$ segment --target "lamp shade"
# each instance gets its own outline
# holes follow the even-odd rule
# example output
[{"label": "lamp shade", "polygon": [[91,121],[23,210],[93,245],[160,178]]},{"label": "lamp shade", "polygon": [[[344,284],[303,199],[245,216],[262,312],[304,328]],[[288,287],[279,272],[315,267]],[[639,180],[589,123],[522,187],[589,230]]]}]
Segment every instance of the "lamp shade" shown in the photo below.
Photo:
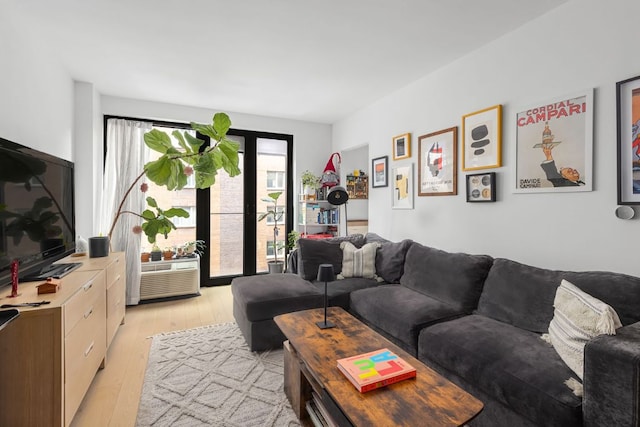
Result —
[{"label": "lamp shade", "polygon": [[347,202],[349,198],[348,194],[344,187],[339,186],[335,186],[327,193],[327,200],[330,204],[335,205],[341,205]]},{"label": "lamp shade", "polygon": [[324,282],[331,282],[335,280],[335,276],[334,269],[332,264],[320,264],[318,269],[317,280],[317,281]]}]

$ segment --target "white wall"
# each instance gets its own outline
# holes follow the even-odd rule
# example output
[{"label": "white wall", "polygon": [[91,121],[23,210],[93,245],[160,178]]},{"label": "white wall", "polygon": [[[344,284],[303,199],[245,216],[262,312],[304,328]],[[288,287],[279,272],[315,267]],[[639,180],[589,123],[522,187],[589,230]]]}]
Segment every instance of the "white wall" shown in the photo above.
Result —
[{"label": "white wall", "polygon": [[[331,125],[230,112],[223,109],[217,110],[199,108],[107,96],[102,96],[101,103],[103,114],[139,118],[184,122],[191,122],[210,123],[215,112],[222,111],[227,113],[232,121],[232,127],[239,129],[277,133],[292,134],[294,143],[294,199],[297,195],[301,173],[308,169],[319,175],[328,159],[331,152]],[[296,202],[294,218],[298,217],[297,206]]]},{"label": "white wall", "polygon": [[73,161],[72,144],[73,110],[73,83],[68,73],[32,35],[29,29],[30,22],[13,8],[10,2],[1,2],[0,11],[0,136],[26,146]]},{"label": "white wall", "polygon": [[[496,203],[469,204],[465,202],[464,174],[458,166],[458,196],[415,197],[415,210],[391,210],[390,205],[392,187],[371,189],[369,203],[369,229],[392,239],[411,238],[428,245],[446,250],[488,254],[542,267],[581,270],[602,269],[640,276],[640,263],[635,262],[640,224],[638,219],[625,221],[616,218],[616,127],[615,82],[640,74],[640,57],[638,50],[637,18],[640,14],[640,2],[633,0],[606,2],[595,0],[574,0],[446,67],[382,99],[334,125],[333,132],[334,150],[345,150],[365,143],[369,144],[371,158],[391,154],[391,137],[406,132],[412,132],[413,148],[412,161],[416,163],[417,136],[461,124],[461,115],[497,104],[503,104],[503,167],[496,169],[498,190]],[[595,87],[594,152],[594,191],[578,193],[511,194],[515,166],[513,162],[515,138],[514,116],[520,107],[586,89]]]}]

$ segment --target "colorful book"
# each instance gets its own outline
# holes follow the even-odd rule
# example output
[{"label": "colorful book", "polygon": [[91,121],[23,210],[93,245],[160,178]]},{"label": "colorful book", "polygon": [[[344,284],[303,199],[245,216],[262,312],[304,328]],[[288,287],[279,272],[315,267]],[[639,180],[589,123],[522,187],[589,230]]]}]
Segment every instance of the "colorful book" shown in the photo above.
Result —
[{"label": "colorful book", "polygon": [[360,392],[365,392],[389,385],[403,380],[416,377],[416,369],[397,355],[388,349],[382,349],[338,360],[337,365],[340,370]]}]

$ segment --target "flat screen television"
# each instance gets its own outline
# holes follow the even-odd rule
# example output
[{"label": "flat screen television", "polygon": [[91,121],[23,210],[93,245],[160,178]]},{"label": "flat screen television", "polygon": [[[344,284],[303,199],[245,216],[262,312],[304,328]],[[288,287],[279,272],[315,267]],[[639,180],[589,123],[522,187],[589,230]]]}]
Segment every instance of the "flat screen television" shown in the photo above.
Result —
[{"label": "flat screen television", "polygon": [[51,264],[56,261],[75,252],[74,181],[74,163],[0,138],[0,287],[11,284],[11,266],[13,259],[19,262],[19,280],[34,280],[43,276],[60,276],[71,268]]}]

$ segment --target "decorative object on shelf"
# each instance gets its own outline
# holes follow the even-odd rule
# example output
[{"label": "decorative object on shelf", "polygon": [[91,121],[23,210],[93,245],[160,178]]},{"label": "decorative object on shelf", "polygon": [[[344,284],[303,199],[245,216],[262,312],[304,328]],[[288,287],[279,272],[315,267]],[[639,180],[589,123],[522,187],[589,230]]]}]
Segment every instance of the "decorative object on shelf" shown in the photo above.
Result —
[{"label": "decorative object on shelf", "polygon": [[618,205],[633,205],[640,204],[640,76],[616,82],[617,118],[617,177]]},{"label": "decorative object on shelf", "polygon": [[302,193],[305,199],[310,200],[315,199],[316,195],[316,191],[322,186],[320,182],[320,178],[308,170],[306,170],[301,177],[302,189]]},{"label": "decorative object on shelf", "polygon": [[18,292],[18,286],[19,280],[18,276],[19,266],[19,262],[18,260],[15,260],[11,261],[11,281],[12,285],[11,294],[7,297],[12,298],[14,298],[20,296]]},{"label": "decorative object on shelf", "polygon": [[467,114],[462,117],[462,133],[463,137],[462,146],[462,170],[466,171],[501,167],[502,105],[499,104],[494,106],[471,113]]},{"label": "decorative object on shelf", "polygon": [[37,290],[37,294],[42,294],[55,293],[59,290],[61,283],[61,279],[47,278],[45,282],[41,284],[36,286]]},{"label": "decorative object on shelf", "polygon": [[328,304],[327,283],[335,280],[335,276],[334,269],[332,264],[320,264],[318,268],[317,281],[324,282],[324,321],[316,322],[316,325],[321,329],[325,329],[334,328],[335,324],[327,321],[327,308]]},{"label": "decorative object on shelf", "polygon": [[418,179],[419,183],[418,192],[419,196],[457,195],[457,127],[453,127],[421,136],[418,138],[419,144]]},{"label": "decorative object on shelf", "polygon": [[170,248],[165,248],[163,252],[163,259],[165,260],[169,260],[173,259],[174,255],[174,253],[172,249]]},{"label": "decorative object on shelf", "polygon": [[392,173],[394,185],[392,204],[392,209],[414,209],[413,198],[414,185],[413,180],[413,163],[410,164],[393,168],[393,173]]},{"label": "decorative object on shelf", "polygon": [[353,175],[346,175],[346,189],[350,199],[368,199],[368,177],[365,173],[361,171],[357,171],[358,174],[356,174],[355,170]]},{"label": "decorative object on shelf", "polygon": [[470,174],[466,176],[466,202],[496,202],[496,176],[495,172],[490,172],[488,173]]},{"label": "decorative object on shelf", "polygon": [[[226,134],[231,126],[231,121],[225,113],[216,113],[213,117],[212,124],[205,125],[191,122],[192,129],[211,138],[213,145],[200,150],[204,142],[191,135],[187,130],[182,133],[176,130],[172,134],[178,142],[179,148],[174,146],[169,135],[157,129],[153,129],[144,135],[145,144],[153,150],[162,154],[158,159],[147,163],[140,174],[132,183],[125,193],[114,217],[108,236],[112,235],[115,225],[122,214],[127,213],[138,216],[142,221],[141,226],[134,227],[134,233],[145,233],[149,242],[154,243],[158,234],[162,234],[166,238],[169,233],[176,228],[170,218],[175,217],[189,218],[189,212],[180,208],[172,208],[165,210],[159,208],[153,198],[147,196],[147,203],[157,211],[154,212],[148,209],[140,214],[123,210],[124,203],[131,192],[140,180],[145,176],[159,186],[165,186],[169,190],[180,190],[187,184],[189,175],[195,174],[195,184],[198,189],[208,188],[214,184],[218,169],[224,169],[231,178],[240,174],[238,152],[239,144],[227,138]],[[142,183],[139,191],[146,192],[148,187],[146,183]]]},{"label": "decorative object on shelf", "polygon": [[635,216],[635,211],[631,206],[625,205],[623,206],[618,206],[615,211],[615,214],[617,218],[626,220],[631,219]]},{"label": "decorative object on shelf", "polygon": [[149,262],[150,260],[151,255],[150,252],[142,252],[141,255],[141,262]]},{"label": "decorative object on shelf", "polygon": [[269,273],[282,273],[284,270],[284,261],[278,259],[278,246],[279,246],[277,238],[279,234],[278,220],[282,218],[283,212],[278,210],[278,198],[281,196],[282,192],[278,192],[268,193],[268,197],[261,199],[269,204],[268,206],[273,206],[273,207],[259,216],[257,221],[260,221],[272,215],[274,223],[273,230],[274,260],[268,261],[268,265]]},{"label": "decorative object on shelf", "polygon": [[87,239],[83,238],[82,236],[78,235],[76,239],[76,254],[86,254],[88,251],[88,243]]},{"label": "decorative object on shelf", "polygon": [[371,171],[372,169],[373,178],[371,182],[372,188],[388,187],[388,156],[383,156],[376,158],[372,159],[372,164]]},{"label": "decorative object on shelf", "polygon": [[335,186],[327,193],[327,201],[331,204],[335,206],[339,206],[344,204],[345,208],[345,217],[344,221],[345,225],[345,235],[348,236],[347,208],[347,203],[350,197],[344,187],[339,186]]},{"label": "decorative object on shelf", "polygon": [[194,257],[196,254],[202,257],[206,248],[206,244],[205,244],[204,240],[192,240],[194,241],[189,241],[184,244],[182,249],[184,254],[183,256],[190,257]]},{"label": "decorative object on shelf", "polygon": [[393,137],[393,160],[407,159],[411,157],[411,133],[407,133]]},{"label": "decorative object on shelf", "polygon": [[93,237],[89,238],[89,258],[105,257],[109,255],[109,237],[105,236],[99,236],[97,237]]},{"label": "decorative object on shelf", "polygon": [[519,109],[516,115],[516,168],[514,192],[519,193],[563,192],[592,191],[593,113],[593,88],[580,92],[556,98]]},{"label": "decorative object on shelf", "polygon": [[340,184],[340,172],[341,156],[337,151],[331,154],[329,159],[326,165],[320,180],[322,187],[328,187],[330,188]]}]

